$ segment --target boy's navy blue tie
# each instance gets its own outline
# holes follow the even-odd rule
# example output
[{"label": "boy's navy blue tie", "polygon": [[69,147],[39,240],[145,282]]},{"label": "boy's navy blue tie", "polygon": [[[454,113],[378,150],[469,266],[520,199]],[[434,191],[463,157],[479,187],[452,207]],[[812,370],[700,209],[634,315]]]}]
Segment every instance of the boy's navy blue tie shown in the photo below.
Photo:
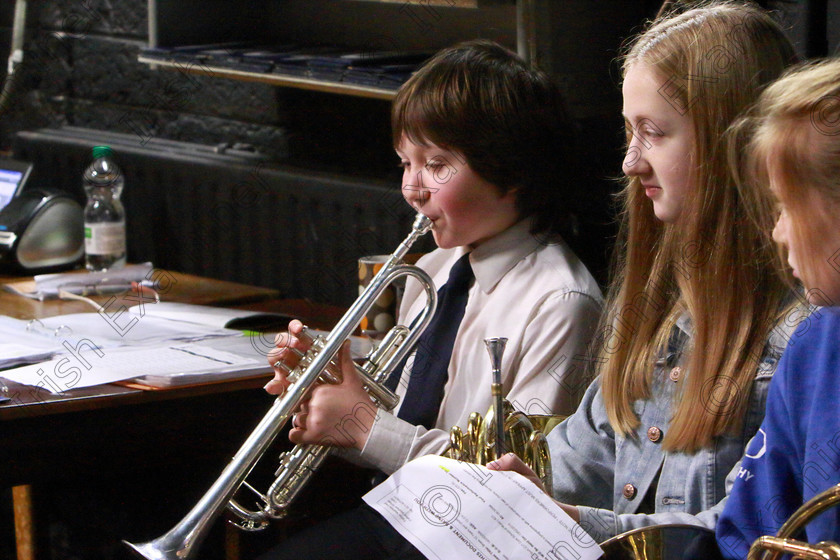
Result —
[{"label": "boy's navy blue tie", "polygon": [[[450,271],[448,280],[438,291],[438,305],[435,314],[428,327],[419,338],[407,390],[398,417],[414,425],[422,425],[428,429],[432,428],[437,418],[446,382],[448,378],[448,368],[455,338],[462,320],[468,297],[468,290],[474,277],[467,253],[454,263]],[[405,364],[401,364],[392,374],[387,382],[393,391],[399,380]]]}]

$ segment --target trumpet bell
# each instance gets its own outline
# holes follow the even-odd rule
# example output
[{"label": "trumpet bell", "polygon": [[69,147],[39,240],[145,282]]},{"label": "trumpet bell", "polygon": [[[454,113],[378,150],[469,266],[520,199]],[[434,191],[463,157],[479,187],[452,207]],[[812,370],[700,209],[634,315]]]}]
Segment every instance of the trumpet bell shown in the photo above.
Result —
[{"label": "trumpet bell", "polygon": [[147,543],[138,544],[134,544],[124,540],[122,542],[139,557],[155,560],[177,559],[186,557],[188,550],[164,550],[161,544],[156,541],[151,541]]}]

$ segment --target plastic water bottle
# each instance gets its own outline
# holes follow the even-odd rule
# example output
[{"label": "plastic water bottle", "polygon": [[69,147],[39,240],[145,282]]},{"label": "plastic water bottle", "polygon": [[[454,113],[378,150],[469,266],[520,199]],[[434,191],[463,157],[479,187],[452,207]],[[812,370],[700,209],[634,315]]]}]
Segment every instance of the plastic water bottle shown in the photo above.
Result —
[{"label": "plastic water bottle", "polygon": [[126,262],[126,236],[125,213],[120,197],[124,184],[124,179],[120,169],[113,159],[113,152],[109,146],[97,146],[92,149],[93,161],[86,169],[83,176],[83,184],[87,197],[87,203],[84,213],[86,268],[91,271],[103,271],[124,266]]}]

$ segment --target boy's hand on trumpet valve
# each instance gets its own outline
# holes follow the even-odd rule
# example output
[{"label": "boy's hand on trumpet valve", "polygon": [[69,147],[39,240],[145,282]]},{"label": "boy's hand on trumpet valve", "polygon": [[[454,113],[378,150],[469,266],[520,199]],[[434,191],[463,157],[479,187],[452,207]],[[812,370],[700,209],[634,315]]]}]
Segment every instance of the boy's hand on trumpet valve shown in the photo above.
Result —
[{"label": "boy's hand on trumpet valve", "polygon": [[[269,394],[282,395],[289,385],[287,378],[288,371],[294,369],[300,361],[300,355],[304,353],[309,349],[311,342],[300,336],[304,328],[304,324],[297,320],[289,322],[288,332],[278,333],[275,339],[275,346],[267,355],[268,362],[274,370],[276,376],[263,387]],[[284,369],[281,364],[289,369]]]},{"label": "boy's hand on trumpet valve", "polygon": [[337,356],[343,378],[339,384],[326,383],[318,384],[313,387],[297,413],[294,415],[289,438],[292,443],[324,445],[363,449],[377,412],[377,407],[370,398],[356,372],[349,349],[350,345],[347,340],[342,346]]}]

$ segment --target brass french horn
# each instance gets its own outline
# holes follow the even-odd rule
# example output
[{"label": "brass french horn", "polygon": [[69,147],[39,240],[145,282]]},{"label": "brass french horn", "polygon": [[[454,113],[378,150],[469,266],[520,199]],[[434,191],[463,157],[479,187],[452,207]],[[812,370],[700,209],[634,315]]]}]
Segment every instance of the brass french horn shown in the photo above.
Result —
[{"label": "brass french horn", "polygon": [[840,559],[840,544],[828,541],[811,544],[793,538],[815,517],[826,510],[840,503],[840,483],[824,491],[811,499],[795,511],[779,530],[776,536],[762,536],[754,542],[749,551],[748,560],[773,560],[780,558],[782,554],[793,554],[794,558],[811,559]]},{"label": "brass french horn", "polygon": [[[610,539],[600,544],[606,560],[668,560],[673,559],[706,560],[723,558],[717,548],[714,532],[706,528],[686,525],[660,525],[633,530]],[[840,483],[815,496],[794,512],[779,530],[776,536],[762,536],[753,543],[746,560],[776,560],[788,554],[797,559],[840,560],[840,544],[829,541],[812,544],[794,539],[813,518],[830,508],[840,504]]]},{"label": "brass french horn", "polygon": [[[531,416],[515,409],[501,394],[501,360],[507,338],[494,338],[484,340],[490,355],[494,379],[491,390],[495,401],[484,416],[477,412],[471,413],[465,431],[458,426],[451,427],[449,447],[444,451],[444,456],[462,461],[483,465],[496,459],[507,452],[513,452],[537,474],[547,491],[551,494],[552,478],[549,448],[544,434],[565,418],[564,417],[547,415]],[[496,437],[501,431],[503,438]]]},{"label": "brass french horn", "polygon": [[602,560],[724,560],[718,549],[714,531],[705,527],[682,524],[668,524],[644,527],[628,531],[600,543],[603,553]]}]

